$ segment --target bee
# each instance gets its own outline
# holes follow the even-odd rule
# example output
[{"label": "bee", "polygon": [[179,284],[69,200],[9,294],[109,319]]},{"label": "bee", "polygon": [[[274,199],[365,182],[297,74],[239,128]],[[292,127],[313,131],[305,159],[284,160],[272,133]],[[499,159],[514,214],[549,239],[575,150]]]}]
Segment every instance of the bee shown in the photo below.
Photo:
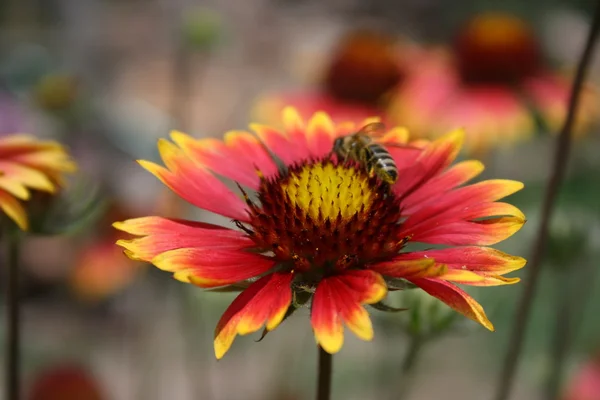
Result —
[{"label": "bee", "polygon": [[350,159],[359,162],[366,169],[370,176],[376,176],[385,182],[391,185],[397,182],[398,176],[398,170],[395,162],[393,158],[383,145],[375,142],[374,137],[382,135],[385,131],[383,123],[378,122],[374,122],[366,125],[356,132],[336,139],[333,146],[332,152],[336,154],[340,159],[346,160]]}]

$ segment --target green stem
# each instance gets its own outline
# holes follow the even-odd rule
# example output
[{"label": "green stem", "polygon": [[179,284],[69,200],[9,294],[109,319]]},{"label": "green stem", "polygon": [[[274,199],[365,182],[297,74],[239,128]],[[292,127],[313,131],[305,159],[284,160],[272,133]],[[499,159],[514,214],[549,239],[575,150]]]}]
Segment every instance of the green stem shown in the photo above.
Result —
[{"label": "green stem", "polygon": [[6,378],[6,400],[20,400],[20,325],[19,270],[19,232],[10,232],[7,236],[7,285],[6,290],[7,318],[6,323],[7,329],[6,344],[6,364],[5,368]]},{"label": "green stem", "polygon": [[580,95],[600,29],[600,2],[598,2],[585,47],[578,64],[569,99],[567,116],[557,139],[552,170],[542,207],[541,216],[531,258],[526,269],[527,275],[524,281],[523,293],[515,310],[517,310],[509,343],[495,396],[495,400],[505,400],[509,397],[521,353],[522,347],[540,272],[548,235],[550,221],[560,187],[564,179],[572,142],[572,131],[579,104]]},{"label": "green stem", "polygon": [[424,339],[417,335],[411,335],[410,339],[409,346],[404,356],[401,366],[400,374],[397,385],[395,385],[398,389],[392,393],[392,400],[401,400],[407,398],[409,394],[411,378],[417,361],[420,356],[424,343]]},{"label": "green stem", "polygon": [[327,352],[321,347],[319,345],[318,367],[318,371],[317,400],[330,400],[331,391],[332,369],[332,355]]}]

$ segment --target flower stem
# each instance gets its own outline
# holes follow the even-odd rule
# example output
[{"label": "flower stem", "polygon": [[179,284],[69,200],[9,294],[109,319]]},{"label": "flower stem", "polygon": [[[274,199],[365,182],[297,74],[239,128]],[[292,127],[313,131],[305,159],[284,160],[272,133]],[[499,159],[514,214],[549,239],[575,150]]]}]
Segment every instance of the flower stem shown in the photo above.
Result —
[{"label": "flower stem", "polygon": [[18,400],[20,397],[20,328],[19,267],[19,232],[9,232],[7,236],[7,284],[6,291],[7,317],[6,324],[7,328],[5,369],[6,377],[6,400]]},{"label": "flower stem", "polygon": [[327,352],[319,345],[318,367],[318,371],[317,400],[329,400],[331,392],[332,368],[332,355]]},{"label": "flower stem", "polygon": [[503,367],[498,384],[495,400],[506,400],[510,394],[519,358],[535,292],[548,235],[549,222],[555,205],[557,195],[564,177],[571,146],[572,130],[578,108],[580,95],[600,28],[600,2],[598,2],[585,47],[578,64],[569,99],[567,116],[556,143],[552,173],[548,183],[542,208],[541,219],[531,258],[528,267],[522,295],[517,306],[517,312]]},{"label": "flower stem", "polygon": [[395,400],[401,400],[407,398],[410,391],[411,376],[424,344],[424,339],[417,334],[413,334],[410,339],[409,346],[405,354],[402,362],[399,380],[398,388],[398,391],[393,391],[392,398]]}]

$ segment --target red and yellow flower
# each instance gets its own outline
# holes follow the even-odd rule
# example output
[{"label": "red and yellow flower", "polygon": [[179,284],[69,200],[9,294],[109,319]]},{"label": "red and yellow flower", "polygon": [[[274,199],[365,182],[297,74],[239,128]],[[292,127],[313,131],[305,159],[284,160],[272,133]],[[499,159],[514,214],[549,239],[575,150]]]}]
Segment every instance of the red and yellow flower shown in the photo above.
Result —
[{"label": "red and yellow flower", "polygon": [[29,224],[26,211],[21,202],[29,200],[34,190],[53,194],[64,182],[63,174],[76,171],[76,166],[62,145],[53,141],[41,141],[32,136],[24,134],[16,134],[0,138],[0,209],[23,230],[27,230]]},{"label": "red and yellow flower", "polygon": [[[564,119],[566,112],[570,86],[567,76],[552,71],[543,61],[541,49],[532,29],[523,21],[513,15],[498,13],[488,13],[479,15],[467,22],[459,32],[451,49],[435,49],[412,68],[391,102],[388,115],[391,122],[403,124],[418,136],[436,137],[451,129],[461,126],[465,128],[468,136],[465,144],[468,150],[482,153],[496,146],[506,146],[529,138],[537,130],[536,117],[551,131],[556,131]],[[584,90],[575,132],[584,133],[597,118],[598,98],[595,89],[588,85]]]},{"label": "red and yellow flower", "polygon": [[[463,143],[463,131],[455,131],[434,141],[409,141],[407,130],[400,128],[390,129],[381,140],[386,144],[398,167],[399,179],[392,187],[366,171],[363,165],[335,158],[331,153],[334,138],[354,132],[358,128],[352,123],[334,124],[327,114],[318,112],[306,124],[294,108],[286,108],[283,113],[283,131],[257,124],[250,126],[256,135],[243,131],[228,132],[223,141],[212,139],[194,139],[180,132],[171,132],[172,141],[160,140],[158,146],[165,167],[144,160],[139,163],[185,200],[200,208],[233,219],[238,230],[199,222],[153,216],[115,222],[114,227],[138,237],[117,242],[130,258],[153,263],[160,269],[174,273],[176,279],[205,288],[229,286],[245,288],[225,312],[216,327],[214,343],[216,358],[222,358],[237,336],[255,332],[265,325],[266,332],[275,329],[290,312],[311,297],[311,322],[318,344],[331,354],[339,351],[343,343],[343,324],[364,341],[373,339],[373,329],[365,305],[378,303],[401,282],[410,282],[486,328],[494,330],[481,306],[456,284],[488,286],[516,283],[519,278],[505,278],[505,274],[523,267],[525,260],[488,247],[514,234],[526,222],[523,213],[511,204],[497,201],[523,188],[519,181],[491,180],[464,185],[484,170],[481,162],[470,160],[451,166]],[[447,246],[439,249],[409,251],[406,246],[414,242]],[[218,176],[237,182],[243,198],[231,191]]]},{"label": "red and yellow flower", "polygon": [[[413,47],[406,44],[401,44],[393,38],[378,32],[366,30],[350,31],[343,36],[325,68],[316,88],[312,90],[302,90],[286,93],[272,93],[260,96],[254,107],[253,117],[259,121],[273,125],[277,125],[281,121],[273,120],[273,116],[278,116],[287,105],[295,107],[303,118],[308,118],[318,111],[326,111],[335,122],[350,121],[357,123],[374,115],[384,114],[386,100],[385,96],[402,81],[404,74],[404,64],[401,60],[412,58],[405,53],[415,53]],[[311,63],[319,62],[311,58]]]}]

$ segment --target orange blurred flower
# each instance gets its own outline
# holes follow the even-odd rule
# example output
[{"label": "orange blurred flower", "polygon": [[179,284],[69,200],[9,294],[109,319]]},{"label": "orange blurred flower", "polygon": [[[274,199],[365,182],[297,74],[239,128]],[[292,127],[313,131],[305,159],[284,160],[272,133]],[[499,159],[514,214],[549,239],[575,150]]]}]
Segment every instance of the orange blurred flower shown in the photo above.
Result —
[{"label": "orange blurred flower", "polygon": [[[74,295],[80,300],[89,303],[97,303],[107,299],[129,286],[146,271],[144,264],[123,257],[122,249],[113,245],[116,241],[125,237],[125,235],[112,229],[106,229],[113,221],[129,218],[137,214],[127,210],[124,206],[114,202],[101,222],[95,238],[83,245],[74,263],[74,267],[69,278],[69,283]],[[152,211],[175,218],[183,214],[181,200],[169,191],[163,191],[156,205]]]}]

